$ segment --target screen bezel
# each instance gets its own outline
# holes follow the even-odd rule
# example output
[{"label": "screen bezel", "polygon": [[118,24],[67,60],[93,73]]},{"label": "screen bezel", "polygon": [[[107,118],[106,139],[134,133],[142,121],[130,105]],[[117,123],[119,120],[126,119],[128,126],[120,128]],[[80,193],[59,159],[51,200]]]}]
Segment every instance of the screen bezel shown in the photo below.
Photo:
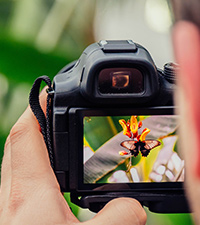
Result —
[{"label": "screen bezel", "polygon": [[[150,182],[134,183],[105,183],[89,184],[85,184],[83,178],[84,174],[83,155],[83,118],[86,116],[115,116],[138,115],[174,115],[174,107],[168,106],[162,107],[137,108],[128,108],[124,109],[104,108],[105,109],[99,108],[94,109],[86,108],[71,108],[69,112],[71,119],[70,119],[74,126],[74,132],[70,132],[71,140],[74,140],[74,134],[78,140],[75,145],[73,142],[73,149],[72,156],[70,161],[74,162],[75,159],[77,163],[71,163],[70,169],[72,181],[71,179],[71,189],[76,189],[76,191],[91,192],[95,192],[95,191],[99,192],[118,191],[128,192],[133,191],[147,191],[151,190],[152,191],[179,190],[183,190],[183,182],[166,182],[154,183]],[[73,118],[77,122],[73,124]]]}]

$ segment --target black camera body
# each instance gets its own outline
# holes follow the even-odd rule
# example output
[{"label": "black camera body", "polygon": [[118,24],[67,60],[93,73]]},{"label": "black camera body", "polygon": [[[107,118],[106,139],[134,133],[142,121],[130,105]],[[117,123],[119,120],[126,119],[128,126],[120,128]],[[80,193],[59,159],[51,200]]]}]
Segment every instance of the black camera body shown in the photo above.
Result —
[{"label": "black camera body", "polygon": [[[54,95],[52,101],[52,129],[53,149],[55,164],[54,170],[62,191],[71,193],[71,200],[79,206],[88,208],[96,212],[100,210],[111,199],[119,197],[133,197],[154,212],[169,213],[188,212],[188,206],[185,198],[183,184],[184,178],[184,162],[178,156],[175,149],[177,138],[176,130],[178,125],[177,118],[174,114],[173,95],[175,87],[173,73],[173,69],[169,63],[163,71],[156,67],[148,51],[142,46],[131,41],[103,41],[88,46],[78,60],[68,65],[55,76],[53,84]],[[145,128],[141,133],[140,126],[150,129],[147,133]],[[174,173],[177,161],[181,165]],[[125,130],[129,132],[129,137],[124,134]],[[167,152],[167,160],[164,158]]]}]

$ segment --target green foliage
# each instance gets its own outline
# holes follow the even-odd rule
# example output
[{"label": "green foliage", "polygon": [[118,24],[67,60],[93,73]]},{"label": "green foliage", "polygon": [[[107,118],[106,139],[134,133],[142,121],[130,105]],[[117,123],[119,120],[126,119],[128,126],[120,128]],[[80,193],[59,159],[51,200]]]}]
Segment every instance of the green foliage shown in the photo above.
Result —
[{"label": "green foliage", "polygon": [[159,214],[153,213],[147,210],[146,209],[147,215],[147,224],[151,224],[166,225],[184,225],[182,224],[189,225],[194,225],[194,222],[190,214]]},{"label": "green foliage", "polygon": [[33,83],[34,79],[39,76],[44,74],[49,76],[52,78],[61,68],[72,60],[71,56],[61,57],[54,54],[45,54],[40,52],[32,46],[12,40],[1,38],[0,41],[0,73],[5,74],[9,80],[16,83],[25,82]]},{"label": "green foliage", "polygon": [[[28,104],[28,95],[32,84],[37,77],[43,75],[47,75],[52,79],[57,72],[70,62],[78,58],[85,47],[93,41],[92,23],[93,15],[90,11],[94,12],[95,0],[91,5],[89,1],[68,0],[70,1],[40,0],[21,0],[17,1],[9,0],[1,0],[0,3],[0,163],[3,155],[4,144],[9,131]],[[73,206],[73,212],[77,216],[78,207]],[[69,201],[68,196],[66,201]]]},{"label": "green foliage", "polygon": [[93,150],[96,151],[99,147],[100,146],[108,140],[115,134],[117,133],[116,128],[114,127],[112,119],[109,117],[98,117],[100,118],[95,117],[94,119],[93,117],[91,121],[90,118],[89,118],[85,120],[84,125],[85,137],[87,141]]},{"label": "green foliage", "polygon": [[76,205],[72,203],[71,204],[70,197],[70,193],[64,193],[64,196],[69,205],[69,206],[71,209],[74,215],[77,215],[79,210],[79,207]]}]

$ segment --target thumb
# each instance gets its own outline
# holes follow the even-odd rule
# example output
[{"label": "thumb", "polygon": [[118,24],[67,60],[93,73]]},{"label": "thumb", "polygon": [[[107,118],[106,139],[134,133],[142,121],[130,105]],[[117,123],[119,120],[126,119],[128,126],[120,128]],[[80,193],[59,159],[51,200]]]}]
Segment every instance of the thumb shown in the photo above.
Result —
[{"label": "thumb", "polygon": [[146,219],[147,217],[145,212],[140,203],[134,199],[128,198],[118,198],[120,199],[115,199],[109,202],[92,220],[88,221],[88,225],[90,224],[94,224],[98,225],[102,224],[107,225],[105,224],[112,225],[120,225],[124,224],[129,225],[142,225],[146,223]]}]

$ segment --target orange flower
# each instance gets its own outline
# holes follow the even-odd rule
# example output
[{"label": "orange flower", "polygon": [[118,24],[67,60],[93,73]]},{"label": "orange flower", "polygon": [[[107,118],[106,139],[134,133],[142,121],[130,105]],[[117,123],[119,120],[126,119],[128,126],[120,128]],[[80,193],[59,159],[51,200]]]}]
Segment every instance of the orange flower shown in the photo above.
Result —
[{"label": "orange flower", "polygon": [[125,151],[119,151],[119,155],[124,156],[124,155],[128,155],[129,153]]},{"label": "orange flower", "polygon": [[144,129],[140,135],[138,135],[138,129],[142,127],[142,121],[137,122],[137,116],[131,116],[130,122],[128,119],[127,123],[124,119],[120,119],[119,122],[123,129],[123,134],[128,136],[128,137],[133,139],[136,138],[137,138],[137,140],[142,142],[143,140],[144,142],[147,135],[150,131],[150,129],[146,128]]},{"label": "orange flower", "polygon": [[138,136],[138,127],[137,116],[131,116],[130,124],[130,128],[132,133],[132,138],[134,138]]},{"label": "orange flower", "polygon": [[132,136],[130,128],[130,123],[128,120],[126,124],[126,121],[124,119],[120,119],[122,120],[119,120],[119,122],[123,129],[123,134],[128,136],[130,139]]},{"label": "orange flower", "polygon": [[145,141],[146,136],[150,131],[150,129],[146,128],[142,131],[142,132],[139,138],[139,141]]},{"label": "orange flower", "polygon": [[[122,142],[121,143],[120,145],[125,148],[128,149],[129,152],[123,151],[119,151],[119,153],[121,156],[128,155],[132,156],[137,157],[140,151],[143,157],[147,157],[150,151],[161,144],[162,143],[157,140],[146,140],[145,142],[145,139],[147,135],[150,131],[150,129],[146,128],[145,128],[139,136],[138,131],[138,129],[142,127],[142,123],[140,120],[138,123],[137,118],[137,116],[131,116],[131,119],[126,122],[124,119],[119,120],[119,122],[121,125],[123,129],[123,134],[128,136],[128,137],[133,139],[131,140],[126,140]],[[131,157],[130,159],[130,166],[131,164]]]}]

